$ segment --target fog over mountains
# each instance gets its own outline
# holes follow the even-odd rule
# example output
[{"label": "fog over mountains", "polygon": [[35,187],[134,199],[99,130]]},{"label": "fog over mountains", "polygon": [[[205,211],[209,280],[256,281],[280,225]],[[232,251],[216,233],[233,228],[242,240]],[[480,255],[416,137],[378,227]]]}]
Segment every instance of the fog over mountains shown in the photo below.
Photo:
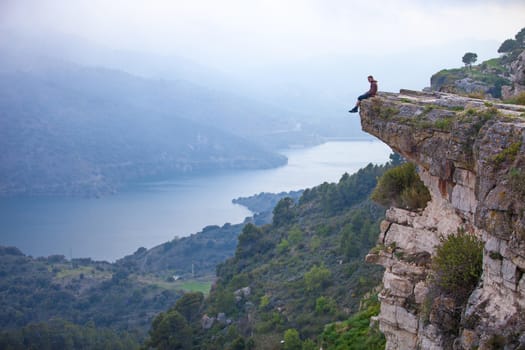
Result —
[{"label": "fog over mountains", "polygon": [[95,195],[112,192],[127,181],[173,176],[226,169],[249,169],[275,167],[287,161],[275,151],[288,147],[318,144],[329,138],[371,138],[362,132],[357,118],[350,117],[346,111],[353,105],[356,96],[367,89],[366,76],[372,72],[379,79],[380,90],[395,91],[399,86],[421,88],[427,84],[414,78],[430,74],[408,74],[402,67],[410,66],[411,72],[428,69],[433,52],[429,51],[415,57],[391,54],[388,61],[356,52],[352,57],[326,55],[320,52],[300,61],[270,65],[255,65],[227,72],[205,66],[180,56],[163,56],[150,53],[111,49],[78,37],[59,35],[29,35],[7,30],[0,34],[0,146],[4,151],[0,156],[0,195],[66,194]]},{"label": "fog over mountains", "polygon": [[113,191],[126,181],[229,169],[249,169],[275,167],[285,163],[286,159],[274,151],[293,145],[319,144],[322,136],[311,123],[300,115],[244,97],[202,86],[183,80],[156,79],[140,77],[120,70],[82,65],[50,56],[42,50],[29,50],[5,45],[0,50],[0,146],[3,151],[0,157],[0,195],[65,194],[94,195]]}]

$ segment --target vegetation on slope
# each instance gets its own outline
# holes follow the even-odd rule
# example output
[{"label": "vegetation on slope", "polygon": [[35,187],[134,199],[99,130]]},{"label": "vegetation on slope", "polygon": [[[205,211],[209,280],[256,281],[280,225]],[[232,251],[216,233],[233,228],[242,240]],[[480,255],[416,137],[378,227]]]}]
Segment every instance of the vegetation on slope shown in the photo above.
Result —
[{"label": "vegetation on slope", "polygon": [[[497,98],[501,98],[502,94],[501,89],[502,85],[511,85],[508,75],[508,69],[504,66],[499,58],[494,58],[475,66],[452,69],[444,69],[435,74],[431,78],[431,86],[433,90],[457,93],[463,93],[473,97],[477,97],[484,98],[485,94],[489,94],[493,97]],[[463,81],[465,84],[458,84],[459,81]]]},{"label": "vegetation on slope", "polygon": [[[54,326],[43,324],[52,320],[75,324],[79,326],[90,324],[91,328],[73,327],[65,328],[76,334],[83,330],[89,331],[94,327],[103,329],[110,328],[138,344],[144,336],[151,321],[156,314],[173,304],[180,296],[173,286],[165,286],[152,280],[148,283],[141,281],[124,269],[105,262],[94,262],[89,259],[75,259],[69,262],[62,256],[34,259],[24,255],[17,248],[0,248],[0,310],[0,327],[3,331],[0,339],[15,339],[21,335],[30,339],[34,336],[28,334],[33,331],[53,333]],[[76,338],[74,334],[63,336]]]},{"label": "vegetation on slope", "polygon": [[96,327],[90,322],[83,326],[59,319],[54,319],[49,322],[31,324],[17,330],[0,332],[0,348],[12,350],[41,349],[100,349],[127,350],[138,349],[139,345],[135,337],[127,333],[123,333],[115,332],[113,329]]},{"label": "vegetation on slope", "polygon": [[[444,348],[451,348],[455,338],[461,331],[461,326],[474,322],[475,324],[476,312],[469,315],[465,314],[468,299],[478,284],[483,270],[483,242],[473,235],[459,228],[457,233],[442,238],[432,262],[429,278],[429,291],[421,308],[423,320],[437,326],[444,335],[443,342]],[[501,254],[492,251],[489,255],[491,259],[502,259]]]},{"label": "vegetation on slope", "polygon": [[282,192],[278,194],[262,193],[253,196],[236,199],[232,202],[244,205],[255,214],[240,224],[225,224],[221,227],[215,225],[207,226],[199,232],[186,237],[177,238],[159,245],[150,249],[140,248],[133,254],[125,257],[117,261],[117,265],[122,266],[136,274],[143,275],[153,275],[162,280],[169,280],[176,276],[183,278],[197,278],[208,277],[210,281],[214,280],[217,265],[233,255],[235,251],[238,237],[246,223],[251,222],[258,225],[263,225],[271,222],[273,208],[279,200],[286,197],[297,198],[301,195],[302,191],[293,191],[291,192]]},{"label": "vegetation on slope", "polygon": [[[463,59],[465,67],[454,69],[444,69],[435,74],[431,78],[431,86],[434,91],[442,91],[461,94],[465,94],[471,97],[484,98],[487,94],[494,98],[502,98],[502,86],[512,86],[511,63],[516,61],[525,48],[525,43],[524,39],[525,31],[524,27],[515,35],[515,39],[508,39],[503,42],[497,52],[502,54],[500,57],[487,60],[476,66],[472,66],[478,56],[474,53],[466,53]],[[517,98],[518,103],[522,99]],[[518,83],[523,85],[523,81]]]},{"label": "vegetation on slope", "polygon": [[385,206],[393,206],[410,210],[414,210],[426,207],[427,202],[431,199],[430,194],[428,190],[420,179],[416,171],[416,166],[412,163],[406,163],[388,170],[380,179],[377,186],[372,193],[371,199]]},{"label": "vegetation on slope", "polygon": [[[382,274],[381,267],[369,265],[364,262],[364,256],[375,243],[379,229],[379,224],[385,210],[368,199],[378,179],[391,166],[375,166],[371,164],[351,176],[346,173],[336,185],[326,183],[305,191],[298,202],[285,197],[275,206],[272,224],[260,227],[250,224],[245,226],[239,240],[235,256],[219,265],[217,272],[218,279],[208,298],[194,305],[193,315],[198,312],[199,317],[178,317],[176,305],[154,321],[147,346],[166,350],[165,340],[178,335],[180,330],[193,339],[193,344],[187,344],[181,348],[218,349],[272,349],[280,346],[281,340],[295,341],[307,348],[316,348],[326,324],[346,320],[359,309],[359,300],[379,282]],[[182,339],[171,339],[175,344]]]},{"label": "vegetation on slope", "polygon": [[[0,247],[0,307],[3,311],[0,315],[0,348],[59,348],[66,349],[89,348],[137,348],[144,338],[155,316],[172,305],[185,292],[197,291],[207,294],[215,278],[216,264],[234,255],[238,237],[244,224],[226,224],[221,227],[210,226],[193,235],[165,243],[151,249],[139,248],[137,252],[114,263],[100,262],[84,259],[67,260],[63,255],[36,259],[25,255],[15,247]],[[271,209],[268,215],[268,205],[288,195],[296,198],[300,193],[267,194],[254,196],[261,212],[249,220],[262,223],[271,222]],[[244,199],[249,202],[253,200],[249,197]]]},{"label": "vegetation on slope", "polygon": [[437,249],[432,268],[433,284],[443,294],[452,295],[462,303],[466,302],[468,297],[479,281],[483,269],[482,265],[483,255],[483,243],[475,236],[460,230],[457,234],[453,234],[441,239],[441,243]]},{"label": "vegetation on slope", "polygon": [[333,323],[326,326],[321,336],[321,345],[323,349],[346,350],[381,350],[385,348],[386,339],[383,334],[379,331],[377,322],[371,326],[371,318],[379,314],[380,308],[380,303],[376,294],[364,300],[361,310],[345,321],[337,323]]}]

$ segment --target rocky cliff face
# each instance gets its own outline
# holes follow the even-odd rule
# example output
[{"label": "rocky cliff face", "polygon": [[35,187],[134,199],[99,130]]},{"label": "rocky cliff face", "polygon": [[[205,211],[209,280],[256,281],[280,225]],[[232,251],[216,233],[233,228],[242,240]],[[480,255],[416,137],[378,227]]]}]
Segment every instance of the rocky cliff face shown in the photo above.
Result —
[{"label": "rocky cliff face", "polygon": [[510,86],[502,86],[502,98],[508,98],[517,95],[525,91],[525,49],[521,54],[517,55],[517,58],[508,63],[508,67],[510,78],[512,85]]},{"label": "rocky cliff face", "polygon": [[[383,93],[362,103],[361,120],[363,129],[382,140],[403,156],[416,164],[421,178],[431,193],[431,200],[423,211],[412,212],[398,208],[390,208],[383,224],[379,242],[381,247],[368,255],[367,260],[384,266],[383,290],[380,294],[381,312],[378,318],[381,329],[387,337],[387,349],[460,349],[525,348],[525,172],[525,108],[488,102],[442,93],[425,93],[402,90],[399,94]],[[478,237],[484,242],[483,272],[481,281],[470,297],[458,323],[454,301],[441,296],[430,298],[428,276],[431,262],[441,237],[457,232],[458,227]]]}]

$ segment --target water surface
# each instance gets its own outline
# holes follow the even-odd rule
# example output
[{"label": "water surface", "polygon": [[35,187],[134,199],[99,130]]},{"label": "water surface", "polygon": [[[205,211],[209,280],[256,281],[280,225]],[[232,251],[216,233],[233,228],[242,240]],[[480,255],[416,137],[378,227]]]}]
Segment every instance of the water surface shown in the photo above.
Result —
[{"label": "water surface", "polygon": [[248,196],[262,192],[278,192],[309,188],[325,182],[337,182],[345,172],[352,173],[371,162],[378,164],[386,162],[391,151],[389,147],[378,141],[338,141],[323,144],[312,148],[287,150],[283,152],[289,160],[287,165],[275,169],[231,172],[213,175],[174,179],[169,181],[142,183],[130,187],[118,194],[95,199],[61,197],[13,198],[0,199],[0,245],[14,245],[31,256],[47,256],[53,254],[61,254],[67,257],[90,257],[96,260],[112,261],[132,253],[140,247],[149,248],[172,239],[176,236],[182,237],[199,231],[207,225],[221,225],[227,222],[239,223],[252,214],[244,207],[231,203],[232,199],[242,196]]}]

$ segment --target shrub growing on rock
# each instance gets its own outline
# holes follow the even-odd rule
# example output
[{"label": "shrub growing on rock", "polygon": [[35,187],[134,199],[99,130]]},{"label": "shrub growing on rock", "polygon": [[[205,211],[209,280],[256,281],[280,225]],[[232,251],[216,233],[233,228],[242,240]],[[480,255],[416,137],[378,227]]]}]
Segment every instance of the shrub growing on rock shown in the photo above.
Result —
[{"label": "shrub growing on rock", "polygon": [[441,237],[441,244],[438,248],[432,263],[432,284],[438,289],[440,293],[453,297],[461,304],[465,303],[470,294],[476,286],[480,278],[482,272],[483,244],[478,238],[459,229],[456,234],[452,234],[445,238]]},{"label": "shrub growing on rock", "polygon": [[387,170],[379,180],[377,185],[372,194],[371,198],[379,204],[387,206],[394,206],[414,210],[424,208],[430,199],[430,193],[418,176],[415,165],[411,163],[406,163],[388,170]]}]

